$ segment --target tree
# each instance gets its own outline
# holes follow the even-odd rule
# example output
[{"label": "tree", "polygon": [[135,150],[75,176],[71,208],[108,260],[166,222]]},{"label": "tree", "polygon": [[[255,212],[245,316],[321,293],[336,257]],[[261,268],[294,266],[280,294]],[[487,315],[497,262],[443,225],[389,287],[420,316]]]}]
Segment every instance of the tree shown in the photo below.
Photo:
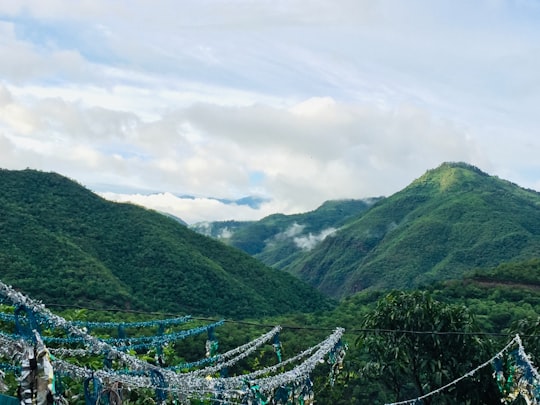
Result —
[{"label": "tree", "polygon": [[[356,341],[368,358],[361,371],[364,376],[377,380],[393,393],[396,402],[416,398],[438,389],[473,370],[492,356],[495,352],[490,341],[473,333],[477,330],[475,320],[464,306],[446,304],[433,299],[429,292],[392,292],[379,300],[375,309],[367,315],[363,323],[364,331]],[[489,367],[485,367],[473,375],[462,380],[437,394],[423,400],[423,404],[491,404],[500,402],[500,396]]]}]

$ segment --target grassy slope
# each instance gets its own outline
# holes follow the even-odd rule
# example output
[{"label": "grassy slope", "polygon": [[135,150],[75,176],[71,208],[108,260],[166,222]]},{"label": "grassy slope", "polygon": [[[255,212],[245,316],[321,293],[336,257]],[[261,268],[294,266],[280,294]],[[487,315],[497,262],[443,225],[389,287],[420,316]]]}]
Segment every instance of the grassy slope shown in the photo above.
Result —
[{"label": "grassy slope", "polygon": [[0,173],[0,253],[1,279],[34,297],[49,303],[80,304],[107,307],[118,307],[209,315],[233,316],[238,317],[268,315],[293,311],[327,308],[329,304],[319,293],[291,276],[269,268],[244,253],[191,231],[174,220],[158,213],[128,204],[119,204],[106,201],[77,184],[59,175],[28,170],[15,172],[3,169]]}]

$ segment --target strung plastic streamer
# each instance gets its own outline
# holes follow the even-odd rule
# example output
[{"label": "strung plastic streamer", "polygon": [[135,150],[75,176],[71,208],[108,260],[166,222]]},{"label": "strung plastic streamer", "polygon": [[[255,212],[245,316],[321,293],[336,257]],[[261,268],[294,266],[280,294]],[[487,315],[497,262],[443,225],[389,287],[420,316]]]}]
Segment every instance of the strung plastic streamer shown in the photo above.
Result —
[{"label": "strung plastic streamer", "polygon": [[242,403],[249,405],[267,405],[269,402],[268,398],[267,398],[261,393],[259,385],[255,383],[246,382],[247,387],[247,391],[243,398]]},{"label": "strung plastic streamer", "polygon": [[64,392],[64,388],[62,383],[61,374],[56,371],[55,370],[53,384],[54,389],[54,393],[56,402],[59,402],[59,398],[63,398]]},{"label": "strung plastic streamer", "polygon": [[[18,336],[14,335],[9,335],[4,333],[0,331],[0,356],[5,357],[11,357],[19,353],[22,349],[22,345],[23,341]],[[19,350],[18,351],[17,346],[19,346]]]},{"label": "strung plastic streamer", "polygon": [[[341,337],[342,329],[335,332],[324,341],[317,345],[317,352],[303,363],[286,373],[260,379],[254,379],[259,375],[277,370],[279,365],[250,374],[227,378],[217,378],[213,379],[194,377],[190,373],[177,375],[173,378],[169,378],[169,384],[168,391],[176,391],[188,397],[205,398],[207,394],[216,393],[218,390],[223,393],[223,398],[241,398],[247,394],[246,387],[246,381],[252,381],[251,385],[258,385],[260,393],[266,396],[271,394],[277,388],[291,384],[299,385],[306,380],[308,376],[317,364],[319,364],[325,355],[333,349]],[[95,375],[104,380],[118,381],[124,385],[136,388],[162,388],[152,383],[148,377],[131,375],[121,375],[109,372],[98,370]],[[85,378],[94,374],[95,372],[58,360],[54,362],[56,369],[73,377]],[[289,360],[285,360],[282,365]]]},{"label": "strung plastic streamer", "polygon": [[[136,350],[153,348],[158,345],[162,345],[171,342],[180,340],[206,332],[210,328],[220,326],[225,322],[222,320],[212,324],[186,330],[183,330],[168,334],[155,336],[149,336],[133,337],[97,339],[107,344],[114,345],[119,350]],[[64,338],[58,337],[43,337],[44,341],[48,343],[62,343],[66,344],[73,343],[86,343],[88,339],[87,336],[71,337]]]},{"label": "strung plastic streamer", "polygon": [[[200,334],[207,332],[210,329],[223,325],[224,321],[220,319],[220,321],[207,325],[186,330],[182,330],[177,332],[160,336],[146,337],[130,338],[120,342],[126,345],[124,346],[118,346],[118,350],[135,350],[146,349],[154,347],[157,345],[162,345],[171,342],[180,340]],[[106,343],[118,343],[113,340],[106,339]],[[142,343],[134,344],[134,342],[148,342],[146,343]],[[215,341],[216,347],[217,349],[217,341]]]},{"label": "strung plastic streamer", "polygon": [[337,328],[331,335],[317,346],[317,350],[302,363],[290,370],[273,376],[255,379],[260,375],[268,374],[272,370],[276,370],[285,364],[285,360],[282,364],[271,367],[249,374],[226,378],[214,378],[208,379],[194,378],[196,372],[178,375],[172,379],[174,386],[182,388],[189,395],[195,395],[207,392],[212,392],[217,387],[222,387],[223,391],[229,396],[233,398],[238,398],[247,393],[245,383],[247,381],[254,383],[259,387],[259,391],[264,395],[270,395],[277,389],[282,386],[286,386],[292,383],[298,383],[306,380],[314,369],[326,356],[335,346],[342,336],[344,331],[344,328]]},{"label": "strung plastic streamer", "polygon": [[[237,352],[236,356],[228,360],[222,361],[221,360],[213,366],[211,366],[184,374],[180,375],[184,378],[192,376],[211,375],[215,373],[220,371],[222,368],[229,367],[235,364],[239,361],[247,357],[257,349],[262,343],[258,344],[253,344],[250,346],[245,348],[243,351],[239,352],[237,350],[233,350],[227,353]],[[272,331],[265,335],[264,341],[270,340],[273,335],[271,335]],[[272,330],[280,330],[279,326]]]},{"label": "strung plastic streamer", "polygon": [[74,335],[85,338],[88,346],[88,350],[98,354],[110,350],[117,353],[120,359],[126,364],[130,366],[134,369],[146,369],[153,368],[157,369],[157,367],[152,365],[137,358],[121,352],[112,346],[88,334],[86,331],[71,324],[64,319],[52,313],[42,304],[38,303],[13,289],[0,281],[0,294],[10,300],[13,305],[23,305],[27,307],[32,311],[46,318],[50,325],[63,329]]},{"label": "strung plastic streamer", "polygon": [[[22,358],[22,354],[26,346],[24,344],[22,340],[14,340],[6,336],[0,331],[0,357],[9,358],[16,358],[20,360]],[[20,366],[16,366],[8,363],[0,363],[0,370],[20,374],[22,370]],[[2,378],[0,378],[0,392],[4,391],[7,389],[2,389],[3,387],[2,383],[4,374],[2,374]]]},{"label": "strung plastic streamer", "polygon": [[514,381],[514,377],[516,365],[509,361],[507,367],[508,371],[505,376],[503,360],[502,358],[498,358],[493,361],[492,365],[495,371],[493,375],[497,383],[498,388],[503,398],[500,400],[505,403],[509,401],[514,401],[511,398],[515,386]]},{"label": "strung plastic streamer", "polygon": [[290,387],[282,386],[277,389],[272,398],[272,403],[276,405],[284,405],[288,404],[293,392],[294,392]]},{"label": "strung plastic streamer", "polygon": [[156,370],[150,370],[150,377],[153,385],[157,387],[155,390],[156,398],[157,403],[164,403],[167,397],[167,393],[166,388],[167,388],[167,384],[163,375],[163,374]]},{"label": "strung plastic streamer", "polygon": [[[176,391],[188,397],[205,398],[207,394],[221,392],[223,398],[241,398],[247,394],[246,385],[246,379],[252,385],[257,385],[261,395],[270,395],[277,388],[293,383],[298,385],[302,382],[306,381],[306,377],[328,352],[332,350],[338,342],[342,332],[338,330],[327,339],[319,344],[317,352],[301,364],[289,372],[275,376],[261,379],[250,380],[257,374],[241,375],[237,377],[212,379],[189,376],[189,373],[176,375],[176,378],[169,378],[169,386],[166,391]],[[98,369],[94,374],[105,380],[109,379],[136,388],[161,388],[144,376],[126,375],[120,375]],[[55,362],[55,367],[73,377],[86,377],[94,372],[59,360]],[[265,373],[278,369],[278,364],[272,369],[258,370]]]},{"label": "strung plastic streamer", "polygon": [[93,375],[91,377],[87,377],[83,383],[85,398],[85,405],[96,405],[102,390],[102,382],[97,376]]},{"label": "strung plastic streamer", "polygon": [[514,382],[516,387],[514,391],[519,392],[518,396],[521,396],[529,405],[533,404],[535,405],[540,403],[540,375],[530,361],[529,357],[526,353],[519,335],[517,335],[516,340],[518,344],[518,350],[512,353],[516,367]]},{"label": "strung plastic streamer", "polygon": [[109,351],[104,354],[103,364],[105,369],[112,369],[113,367],[113,361],[115,357],[114,354]]},{"label": "strung plastic streamer", "polygon": [[[210,358],[206,358],[196,361],[167,367],[168,370],[175,371],[191,369],[207,365],[213,363],[217,363],[217,365],[211,369],[205,369],[197,372],[201,374],[211,374],[218,371],[222,368],[233,365],[261,346],[266,343],[281,330],[281,326],[276,326],[267,333],[254,340],[223,353]],[[96,354],[85,349],[50,348],[49,350],[56,356],[61,357],[82,357]],[[113,353],[107,352],[108,356]]]},{"label": "strung plastic streamer", "polygon": [[208,338],[205,345],[206,353],[206,357],[213,357],[217,354],[218,348],[218,342],[215,336],[215,329],[213,326],[208,328]]},{"label": "strung plastic streamer", "polygon": [[304,382],[302,388],[300,392],[300,404],[305,405],[309,405],[314,404],[314,400],[313,383],[308,377]]},{"label": "strung plastic streamer", "polygon": [[279,337],[279,333],[274,336],[273,345],[274,351],[276,354],[277,359],[278,363],[281,363],[282,359],[282,346]]},{"label": "strung plastic streamer", "polygon": [[14,322],[15,320],[15,316],[14,314],[10,314],[2,312],[0,312],[0,321],[7,322]]},{"label": "strung plastic streamer", "polygon": [[121,340],[126,340],[127,336],[123,325],[122,324],[118,326],[118,339]]},{"label": "strung plastic streamer", "polygon": [[[160,367],[165,367],[165,363],[163,360],[163,345],[162,345],[158,343],[155,348],[156,348],[156,354],[154,357]],[[165,328],[163,325],[159,325],[157,333],[157,336],[163,336],[165,332]]]},{"label": "strung plastic streamer", "polygon": [[[220,356],[219,364],[189,373],[177,374],[170,370],[162,369],[121,351],[117,348],[90,335],[84,330],[53,314],[42,305],[17,292],[0,282],[0,293],[16,305],[24,305],[39,316],[46,320],[51,327],[62,329],[71,335],[82,339],[88,353],[103,354],[109,352],[130,369],[129,373],[110,370],[92,370],[58,359],[53,359],[53,365],[57,371],[74,378],[82,378],[95,377],[110,384],[121,384],[127,388],[143,388],[160,389],[172,393],[177,392],[182,400],[188,398],[208,400],[217,392],[221,393],[223,403],[242,398],[250,393],[254,394],[259,393],[258,399],[268,398],[281,386],[301,386],[313,370],[336,346],[343,334],[343,329],[339,328],[320,344],[305,352],[308,356],[305,361],[286,372],[275,375],[268,375],[286,363],[249,374],[235,377],[206,377],[234,363],[252,353],[261,341],[269,341],[279,330],[279,326],[253,343],[244,346],[244,350],[232,350]],[[153,381],[150,376],[151,370],[160,372],[163,377],[162,381]],[[17,346],[16,340],[5,336],[0,337],[16,350]],[[258,387],[254,390],[247,389],[246,380],[250,387]]]},{"label": "strung plastic streamer", "polygon": [[155,388],[149,378],[141,374],[137,375],[133,374],[123,374],[118,372],[103,370],[93,370],[75,365],[60,359],[54,359],[53,362],[55,369],[65,375],[75,379],[81,379],[96,378],[102,381],[116,382],[133,389],[142,388]]},{"label": "strung plastic streamer", "polygon": [[[69,324],[66,320],[51,313],[41,304],[35,302],[0,282],[0,293],[9,298],[11,302],[17,305],[23,304],[35,312],[48,319],[48,322],[56,327],[66,329],[72,334],[85,338],[85,342],[88,346],[88,351],[97,354],[105,352],[109,350],[119,357],[122,361],[130,366],[134,369],[157,369],[157,367],[147,363],[133,356],[128,355],[119,351],[114,347],[91,336],[86,331]],[[99,375],[105,377],[109,378],[113,381],[118,381],[131,387],[154,388],[148,378],[136,376],[125,376],[107,372],[99,371]],[[61,361],[56,361],[59,370],[73,377],[85,378],[95,372]],[[194,391],[189,389],[190,379],[194,379],[199,380],[198,386],[202,386],[198,393],[201,395],[212,390],[204,380],[196,377],[190,376],[190,378],[178,380],[175,389],[181,392],[189,392]],[[167,372],[164,376],[169,379],[177,377],[175,373]]]},{"label": "strung plastic streamer", "polygon": [[[243,355],[248,349],[252,351],[255,350],[270,340],[277,333],[281,330],[281,326],[276,326],[269,332],[256,339],[217,356],[209,358],[201,359],[201,360],[189,363],[184,363],[167,368],[171,370],[183,370],[202,366],[216,362],[218,363],[218,367],[224,368],[234,364],[244,357]],[[217,371],[220,369],[214,369],[212,370],[206,369],[200,371],[209,374]],[[228,359],[232,359],[232,362],[228,361]],[[242,355],[241,359],[238,355]]]},{"label": "strung plastic streamer", "polygon": [[268,393],[273,391],[279,387],[294,382],[305,380],[315,368],[336,345],[341,338],[344,332],[344,328],[337,328],[333,334],[328,337],[325,341],[321,343],[318,350],[301,364],[293,368],[292,370],[270,377],[263,378],[258,380],[262,392]]},{"label": "strung plastic streamer", "polygon": [[322,342],[312,347],[307,349],[293,357],[287,359],[275,365],[260,369],[248,374],[245,374],[239,377],[235,377],[233,378],[246,379],[255,379],[261,376],[270,375],[281,369],[285,366],[297,362],[297,361],[306,357],[320,348],[325,342]]},{"label": "strung plastic streamer", "polygon": [[5,374],[1,369],[0,372],[0,392],[4,392],[7,391],[8,388],[4,381],[5,375]]},{"label": "strung plastic streamer", "polygon": [[[38,326],[35,315],[30,309],[23,305],[21,305],[16,308],[14,313],[15,321],[15,329],[16,333],[24,337],[29,337],[34,338],[34,334],[33,331],[37,331],[40,332],[39,326]],[[21,317],[21,313],[26,313],[26,323]]]},{"label": "strung plastic streamer", "polygon": [[21,404],[25,404],[47,405],[53,397],[54,391],[53,385],[54,373],[50,360],[50,356],[38,333],[35,330],[35,347],[29,345],[25,347],[21,364],[22,368],[21,374],[19,378],[21,400]]},{"label": "strung plastic streamer", "polygon": [[166,327],[180,325],[192,320],[192,317],[188,315],[188,316],[158,320],[147,321],[131,322],[126,323],[124,322],[101,322],[79,321],[75,321],[69,322],[74,326],[90,328],[109,328],[113,329],[121,326],[125,329],[130,328],[138,328],[161,327],[159,326]]},{"label": "strung plastic streamer", "polygon": [[[59,328],[63,328],[73,335],[84,338],[85,342],[88,346],[88,351],[94,353],[99,354],[108,351],[115,353],[125,364],[130,366],[133,370],[148,369],[158,369],[158,368],[133,356],[123,353],[116,348],[90,335],[84,330],[77,327],[71,324],[64,319],[53,314],[42,305],[35,302],[34,301],[1,282],[0,283],[0,294],[7,298],[15,305],[26,305],[28,308],[46,318],[50,324]],[[173,378],[177,375],[170,371],[163,370],[167,376]],[[87,374],[85,371],[83,375]]]},{"label": "strung plastic streamer", "polygon": [[329,354],[328,362],[331,366],[331,369],[329,378],[331,386],[334,386],[336,378],[340,371],[343,367],[343,361],[345,357],[348,346],[340,340]]}]

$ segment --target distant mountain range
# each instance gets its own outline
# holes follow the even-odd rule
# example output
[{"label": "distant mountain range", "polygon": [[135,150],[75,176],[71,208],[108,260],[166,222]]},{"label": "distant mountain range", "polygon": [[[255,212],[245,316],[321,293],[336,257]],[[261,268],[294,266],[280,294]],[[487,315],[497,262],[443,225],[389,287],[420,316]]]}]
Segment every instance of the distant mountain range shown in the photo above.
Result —
[{"label": "distant mountain range", "polygon": [[185,314],[248,317],[324,309],[332,306],[331,302],[313,288],[289,274],[267,267],[247,254],[190,230],[177,219],[133,205],[106,201],[75,182],[57,174],[28,170],[18,171],[0,170],[0,279],[33,297],[51,304],[73,304],[104,308],[124,308]]},{"label": "distant mountain range", "polygon": [[[443,280],[461,278],[464,273],[475,268],[497,266],[502,263],[540,257],[540,194],[485,173],[473,166],[462,163],[444,163],[439,167],[429,171],[404,189],[387,198],[374,199],[372,204],[354,200],[347,202],[349,210],[341,217],[323,215],[325,205],[312,213],[295,216],[271,216],[255,223],[216,223],[204,224],[211,234],[253,255],[268,264],[287,271],[337,299],[368,288],[389,289],[413,288]],[[325,206],[342,207],[343,202],[328,202]],[[193,228],[202,231],[200,224]]]},{"label": "distant mountain range", "polygon": [[373,198],[364,200],[344,200],[328,201],[316,210],[306,213],[289,215],[279,214],[270,215],[259,221],[226,221],[204,222],[192,224],[190,228],[207,236],[211,236],[246,252],[270,266],[278,268],[284,268],[290,263],[303,256],[344,224],[362,214],[382,198]]}]

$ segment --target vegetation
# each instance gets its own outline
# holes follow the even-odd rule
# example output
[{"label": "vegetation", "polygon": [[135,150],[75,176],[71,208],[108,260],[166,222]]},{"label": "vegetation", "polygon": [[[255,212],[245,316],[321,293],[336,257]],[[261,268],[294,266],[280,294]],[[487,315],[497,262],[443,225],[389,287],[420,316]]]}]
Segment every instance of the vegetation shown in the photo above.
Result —
[{"label": "vegetation", "polygon": [[[197,224],[194,229],[226,242],[247,252],[270,266],[285,270],[319,289],[326,294],[339,299],[367,288],[384,289],[408,289],[432,284],[442,280],[458,279],[472,268],[493,267],[508,261],[526,260],[540,256],[540,194],[487,174],[475,167],[464,163],[444,163],[438,168],[430,170],[403,190],[389,197],[369,200],[329,201],[313,212],[289,216],[276,214],[254,222],[239,222],[231,221]],[[336,230],[317,244],[305,245],[302,249],[301,241],[316,237],[329,228]]]},{"label": "vegetation", "polygon": [[159,213],[128,204],[119,204],[106,201],[79,185],[57,174],[37,172],[32,170],[14,171],[0,170],[2,189],[0,196],[0,255],[1,279],[37,299],[41,299],[50,304],[73,304],[101,308],[130,308],[139,310],[236,317],[253,317],[300,311],[308,311],[328,308],[333,304],[312,288],[293,277],[268,267],[240,251],[191,231],[177,221]]},{"label": "vegetation", "polygon": [[[257,221],[219,221],[208,223],[200,223],[192,225],[191,229],[208,236],[216,238],[230,245],[238,248],[255,257],[267,265],[280,269],[302,256],[313,247],[309,242],[318,241],[325,231],[337,229],[353,218],[360,216],[381,198],[373,198],[365,200],[342,200],[328,201],[315,210],[310,212],[290,215],[274,214]],[[302,244],[303,239],[308,243]]]},{"label": "vegetation", "polygon": [[525,319],[535,320],[540,312],[540,259],[532,259],[521,262],[511,262],[500,265],[494,268],[472,270],[460,280],[451,280],[430,287],[436,298],[447,303],[458,302],[464,305],[475,314],[482,330],[489,332],[506,332],[510,333],[514,330],[517,323]]},{"label": "vegetation", "polygon": [[473,167],[463,164],[448,163],[428,172],[403,190],[378,202],[361,216],[347,223],[335,235],[326,238],[318,247],[284,268],[331,296],[342,297],[367,288],[390,289],[405,289],[429,285],[441,280],[459,278],[470,269],[480,267],[493,267],[505,262],[531,259],[540,256],[540,194],[488,175]]},{"label": "vegetation", "polygon": [[[475,312],[483,306],[477,305],[464,306],[472,297],[480,303],[482,298],[476,289],[455,288],[454,282],[437,286],[430,292],[390,292],[365,291],[343,300],[335,310],[282,316],[245,322],[227,322],[216,330],[220,353],[244,343],[267,331],[270,325],[280,324],[285,326],[281,336],[284,358],[290,357],[321,340],[337,325],[344,326],[349,330],[345,340],[349,348],[343,367],[334,386],[329,383],[329,366],[325,364],[317,368],[313,376],[316,389],[315,396],[319,404],[340,404],[361,403],[380,404],[395,401],[399,390],[400,399],[415,398],[422,392],[426,393],[466,373],[493,356],[518,332],[524,336],[539,335],[540,326],[536,314],[538,309],[532,308],[528,313],[513,311],[524,306],[520,294],[504,294],[507,284],[500,284],[499,303],[505,305],[513,316],[497,326],[499,332],[505,332],[506,336],[496,337],[483,334],[469,336],[455,335],[444,336],[399,334],[395,331],[407,330],[449,332],[489,332],[482,327],[489,322],[480,322]],[[490,365],[473,378],[461,381],[452,389],[434,396],[432,404],[457,403],[498,403],[497,390]],[[206,335],[201,335],[177,343],[165,350],[163,359],[168,366],[204,357]],[[161,318],[165,315],[70,310],[62,312],[68,319],[128,322]],[[275,362],[272,345],[267,345],[254,355],[238,364],[230,373],[250,371]],[[540,349],[538,338],[524,338],[524,344],[534,363],[538,364]],[[153,397],[154,392],[129,393],[131,403],[142,403]],[[488,272],[492,278],[498,277],[497,269],[477,270],[463,285],[473,286],[473,278]],[[534,263],[516,263],[515,266],[502,266],[500,276],[530,266]],[[70,396],[81,392],[80,382],[63,380]],[[396,381],[387,378],[391,369],[400,377]],[[413,375],[410,365],[415,362],[421,365]],[[89,359],[99,368],[103,365],[101,359]],[[155,362],[153,351],[142,355]],[[389,332],[370,333],[375,329],[385,329]],[[416,380],[423,382],[421,391],[416,386]],[[499,319],[496,312],[490,322]],[[456,296],[456,291],[462,291],[461,296]],[[485,294],[490,294],[489,288],[485,288]]]},{"label": "vegetation", "polygon": [[[392,393],[393,402],[423,396],[465,375],[492,356],[494,350],[489,341],[483,341],[471,333],[478,332],[478,327],[468,309],[461,305],[445,304],[435,300],[426,292],[393,292],[381,299],[374,310],[364,319],[363,328],[370,331],[361,333],[358,343],[367,354],[368,360],[361,370],[364,375],[385,386],[388,392]],[[425,398],[422,403],[453,404],[457,403],[490,404],[497,403],[500,395],[490,369],[484,369],[441,395]],[[391,332],[373,333],[372,330],[401,331],[403,332]],[[402,331],[415,331],[410,333]]]}]

